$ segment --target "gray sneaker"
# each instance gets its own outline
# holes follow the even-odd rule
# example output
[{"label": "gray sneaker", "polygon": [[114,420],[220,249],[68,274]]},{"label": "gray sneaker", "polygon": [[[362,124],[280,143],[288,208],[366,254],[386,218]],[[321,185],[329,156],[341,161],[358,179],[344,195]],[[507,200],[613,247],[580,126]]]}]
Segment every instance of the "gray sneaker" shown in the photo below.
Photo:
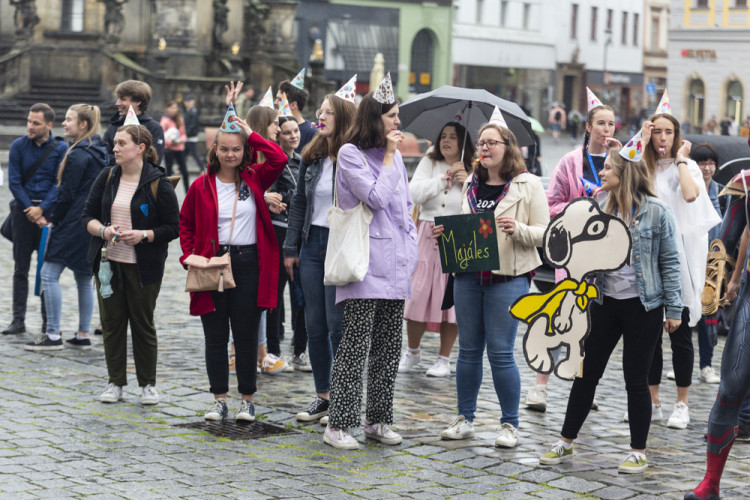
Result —
[{"label": "gray sneaker", "polygon": [[99,398],[101,402],[106,403],[115,403],[122,399],[122,388],[112,383],[109,383],[101,394]]},{"label": "gray sneaker", "polygon": [[154,387],[149,384],[144,387],[140,401],[142,405],[154,405],[158,404],[160,399],[158,393]]},{"label": "gray sneaker", "polygon": [[300,353],[302,354],[292,356],[291,363],[295,370],[298,370],[304,372],[312,372],[312,368],[307,357],[306,353]]}]

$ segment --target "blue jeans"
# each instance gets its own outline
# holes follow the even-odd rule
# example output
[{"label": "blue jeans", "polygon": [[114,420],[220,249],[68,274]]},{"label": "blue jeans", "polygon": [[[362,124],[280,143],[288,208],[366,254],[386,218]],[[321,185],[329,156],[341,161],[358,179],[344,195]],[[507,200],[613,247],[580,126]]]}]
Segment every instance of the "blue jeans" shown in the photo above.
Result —
[{"label": "blue jeans", "polygon": [[327,248],[329,229],[324,227],[310,226],[307,242],[302,245],[300,252],[300,279],[305,305],[305,322],[308,338],[308,354],[312,369],[316,393],[325,393],[330,391],[332,362],[342,337],[342,328],[344,308],[336,306],[336,287],[323,285],[325,259]]},{"label": "blue jeans", "polygon": [[[45,300],[47,327],[45,333],[59,334],[62,309],[62,293],[59,280],[61,274],[65,268],[64,264],[45,261],[41,271],[41,279]],[[79,318],[78,331],[88,334],[93,313],[94,299],[92,276],[87,274],[74,273],[78,292]]]},{"label": "blue jeans", "polygon": [[[699,353],[699,365],[700,369],[712,366],[712,359],[714,348],[714,344],[712,343],[712,339],[716,338],[717,332],[716,334],[718,316],[715,314],[710,317],[702,316],[697,325]],[[709,334],[711,329],[713,329],[712,335]]]},{"label": "blue jeans", "polygon": [[456,373],[458,413],[471,422],[474,418],[479,390],[482,382],[484,349],[486,345],[495,389],[502,412],[501,423],[508,423],[517,428],[519,424],[518,410],[521,388],[519,371],[514,358],[514,350],[518,321],[510,316],[509,309],[518,297],[529,292],[529,283],[527,277],[519,277],[507,282],[481,286],[476,273],[457,274],[454,284],[454,300],[458,330],[459,350]]}]

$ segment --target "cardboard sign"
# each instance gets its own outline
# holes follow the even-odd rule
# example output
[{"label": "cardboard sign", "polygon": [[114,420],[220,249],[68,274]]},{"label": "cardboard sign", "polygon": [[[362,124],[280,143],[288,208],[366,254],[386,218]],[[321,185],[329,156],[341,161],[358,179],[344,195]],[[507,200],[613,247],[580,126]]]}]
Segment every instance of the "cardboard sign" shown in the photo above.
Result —
[{"label": "cardboard sign", "polygon": [[497,232],[493,212],[486,213],[435,217],[435,225],[444,225],[445,231],[438,240],[442,269],[443,273],[462,272],[471,272],[493,270],[499,270],[499,261],[497,237]]}]

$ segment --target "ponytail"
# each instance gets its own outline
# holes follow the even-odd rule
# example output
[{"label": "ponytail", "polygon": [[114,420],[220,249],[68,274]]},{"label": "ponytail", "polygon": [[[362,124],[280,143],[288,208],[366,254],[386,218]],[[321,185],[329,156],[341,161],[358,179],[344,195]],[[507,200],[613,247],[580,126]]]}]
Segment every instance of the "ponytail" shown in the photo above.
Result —
[{"label": "ponytail", "polygon": [[[57,186],[61,185],[62,179],[69,153],[80,143],[98,133],[100,125],[100,110],[98,106],[85,104],[74,104],[67,110],[76,113],[78,122],[85,121],[87,125],[86,131],[71,144],[64,156],[60,165],[57,176]],[[89,148],[93,144],[89,144]]]}]

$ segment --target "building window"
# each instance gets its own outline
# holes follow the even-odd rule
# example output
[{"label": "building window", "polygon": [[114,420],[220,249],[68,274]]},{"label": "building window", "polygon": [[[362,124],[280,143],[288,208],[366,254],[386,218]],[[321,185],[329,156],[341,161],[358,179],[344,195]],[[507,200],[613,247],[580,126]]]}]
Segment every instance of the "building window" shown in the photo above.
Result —
[{"label": "building window", "polygon": [[612,32],[613,17],[613,10],[608,8],[607,13],[606,30],[610,32]]},{"label": "building window", "polygon": [[621,32],[622,30],[621,39],[621,44],[623,45],[627,45],[627,33],[628,17],[628,13],[623,11],[622,14],[622,21]]},{"label": "building window", "polygon": [[482,23],[483,12],[484,4],[484,0],[477,0],[476,5],[476,24],[481,25]]},{"label": "building window", "polygon": [[503,0],[505,1],[501,1],[500,6],[500,24],[502,27],[506,26],[507,22],[508,1]]},{"label": "building window", "polygon": [[695,79],[690,82],[689,89],[689,113],[691,125],[694,132],[701,131],[704,119],[704,99],[705,87],[703,81],[699,79]]},{"label": "building window", "polygon": [[741,83],[735,80],[728,83],[727,88],[726,116],[730,117],[735,122],[740,124],[742,121],[743,88]]},{"label": "building window", "polygon": [[62,10],[61,31],[66,32],[82,32],[84,29],[84,18],[85,0],[63,0],[62,5]]},{"label": "building window", "polygon": [[704,9],[705,9],[709,8],[709,0],[695,0],[695,8]]},{"label": "building window", "polygon": [[591,32],[590,37],[591,41],[597,41],[597,23],[598,7],[591,7]]},{"label": "building window", "polygon": [[523,6],[523,29],[528,30],[529,28],[530,13],[531,5],[528,3],[524,3]]},{"label": "building window", "polygon": [[435,47],[433,36],[430,31],[423,29],[417,33],[412,44],[411,53],[410,92],[422,93],[432,90],[433,63],[434,59]]},{"label": "building window", "polygon": [[651,20],[650,33],[651,40],[650,41],[650,51],[658,51],[660,47],[659,48],[660,26],[660,20],[658,14],[652,16]]},{"label": "building window", "polygon": [[570,35],[572,40],[577,40],[577,24],[578,8],[578,4],[573,3],[575,4],[571,4],[571,21],[570,19],[571,26],[571,30]]},{"label": "building window", "polygon": [[633,46],[639,46],[638,40],[639,34],[639,14],[634,12],[633,17]]},{"label": "building window", "polygon": [[747,0],[735,0],[735,4],[734,7],[737,8],[747,8]]}]

